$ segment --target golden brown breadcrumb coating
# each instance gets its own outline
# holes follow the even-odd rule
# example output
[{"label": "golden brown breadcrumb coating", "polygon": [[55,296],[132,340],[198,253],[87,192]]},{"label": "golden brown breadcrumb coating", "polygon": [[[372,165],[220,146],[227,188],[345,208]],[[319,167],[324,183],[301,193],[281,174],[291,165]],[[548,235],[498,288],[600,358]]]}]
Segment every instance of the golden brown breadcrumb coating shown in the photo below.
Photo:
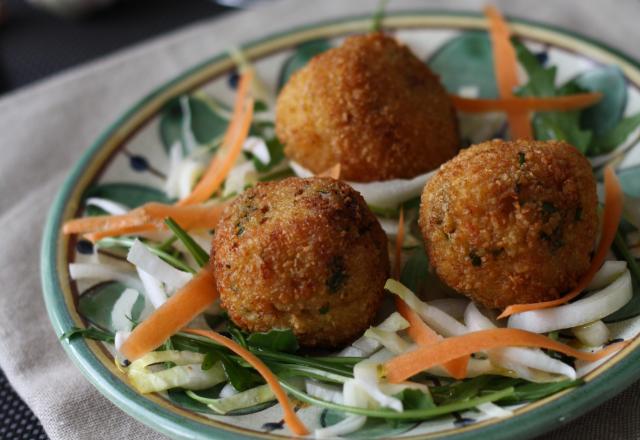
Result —
[{"label": "golden brown breadcrumb coating", "polygon": [[399,178],[410,178],[435,168],[456,154],[459,143],[455,113],[447,94],[436,75],[404,45],[381,33],[348,37],[341,47],[332,49],[313,58],[308,65],[293,75],[278,97],[276,112],[276,133],[285,146],[285,155],[317,174],[329,168],[337,163],[341,163],[341,177],[346,180],[363,182]]},{"label": "golden brown breadcrumb coating", "polygon": [[598,226],[596,186],[589,162],[576,148],[562,141],[508,141],[494,140],[470,147],[443,166],[423,190],[420,223],[431,264],[440,278],[453,288],[490,308],[503,308],[511,304],[536,302],[554,299],[572,288],[589,266]]},{"label": "golden brown breadcrumb coating", "polygon": [[389,270],[386,236],[360,194],[344,183],[330,178],[289,178],[279,181],[259,184],[243,193],[224,213],[213,239],[212,262],[222,305],[234,323],[248,331],[266,331],[276,328],[291,328],[303,346],[335,347],[349,342],[359,335],[371,324],[380,303]]}]

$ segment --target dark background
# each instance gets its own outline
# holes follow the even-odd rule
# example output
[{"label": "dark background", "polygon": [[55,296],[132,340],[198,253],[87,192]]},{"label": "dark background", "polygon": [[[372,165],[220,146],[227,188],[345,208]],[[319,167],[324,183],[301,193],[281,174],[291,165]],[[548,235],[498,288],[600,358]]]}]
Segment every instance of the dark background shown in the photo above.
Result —
[{"label": "dark background", "polygon": [[[121,0],[90,15],[73,19],[63,18],[35,7],[23,0],[0,0],[0,96],[62,71],[175,29],[198,20],[229,12],[234,10],[218,4],[212,0]],[[36,418],[15,393],[0,369],[0,440],[47,440],[46,436]]]},{"label": "dark background", "polygon": [[49,12],[35,7],[23,0],[0,0],[0,85],[0,95],[69,68],[180,27],[198,20],[229,12],[233,9],[217,4],[214,0],[120,0],[113,4],[84,17],[69,19],[56,16]]}]

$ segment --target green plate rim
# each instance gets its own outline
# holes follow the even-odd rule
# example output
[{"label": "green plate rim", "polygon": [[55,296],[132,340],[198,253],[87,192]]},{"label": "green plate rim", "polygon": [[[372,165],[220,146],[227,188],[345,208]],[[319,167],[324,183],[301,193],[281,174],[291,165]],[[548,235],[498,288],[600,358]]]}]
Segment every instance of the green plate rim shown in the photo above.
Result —
[{"label": "green plate rim", "polygon": [[[520,438],[529,438],[558,427],[581,415],[622,391],[640,377],[640,369],[635,367],[640,359],[640,348],[637,348],[589,383],[524,414],[515,416],[481,428],[458,433],[445,434],[435,437],[459,440],[470,440],[478,437],[495,439]],[[45,303],[49,317],[57,336],[61,335],[74,324],[65,304],[56,267],[62,216],[69,196],[90,162],[112,134],[151,100],[167,89],[178,84],[208,65],[230,58],[224,53],[212,57],[188,69],[173,79],[162,84],[126,111],[99,136],[74,165],[57,194],[48,215],[44,230],[41,252],[41,278]],[[63,348],[82,373],[103,395],[128,414],[154,429],[171,437],[195,439],[214,438],[236,440],[262,437],[259,433],[251,437],[210,426],[204,425],[176,414],[139,395],[113,375],[96,357],[85,340],[77,339],[68,343],[61,341]],[[510,22],[552,31],[592,45],[623,59],[640,71],[640,63],[624,53],[597,40],[560,27],[525,19],[509,17]],[[330,25],[368,19],[369,13],[324,20],[291,28],[245,43],[240,47],[247,49],[265,41]],[[387,17],[420,16],[479,18],[483,15],[476,12],[421,9],[423,10],[399,10],[388,13]],[[433,433],[424,435],[432,439]]]}]

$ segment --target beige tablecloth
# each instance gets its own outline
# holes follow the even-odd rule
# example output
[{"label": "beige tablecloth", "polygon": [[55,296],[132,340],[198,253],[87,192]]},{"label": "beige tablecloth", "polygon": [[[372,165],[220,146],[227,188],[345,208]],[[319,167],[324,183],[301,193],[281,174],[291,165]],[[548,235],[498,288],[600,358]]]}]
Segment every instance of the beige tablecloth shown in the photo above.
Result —
[{"label": "beige tablecloth", "polygon": [[[365,13],[373,10],[378,1],[298,1],[269,2],[268,7],[227,15],[218,20],[206,21],[67,72],[4,97],[0,101],[0,233],[3,241],[0,264],[0,365],[17,391],[33,410],[52,439],[145,439],[162,437],[119,410],[92,387],[66,357],[49,324],[42,299],[39,274],[39,253],[41,234],[47,210],[64,177],[78,157],[115,118],[155,87],[192,65],[234,44],[296,25],[351,13]],[[497,1],[500,8],[508,14],[552,23],[606,42],[640,60],[640,1],[534,1]],[[640,386],[636,384],[621,395],[546,437],[554,439],[619,439],[640,438]],[[425,8],[478,10],[485,1],[415,1],[393,0],[389,9]]]}]

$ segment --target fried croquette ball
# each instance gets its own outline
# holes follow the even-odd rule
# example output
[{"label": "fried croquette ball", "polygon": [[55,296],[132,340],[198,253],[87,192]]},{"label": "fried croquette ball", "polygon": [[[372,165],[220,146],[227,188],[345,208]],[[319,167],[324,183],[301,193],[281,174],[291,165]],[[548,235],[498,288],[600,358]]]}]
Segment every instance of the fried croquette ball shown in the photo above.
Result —
[{"label": "fried croquette ball", "polygon": [[589,162],[576,148],[564,142],[554,141],[508,141],[495,140],[470,147],[444,165],[423,190],[420,212],[420,223],[430,261],[438,276],[451,287],[489,308],[503,308],[513,304],[538,302],[555,299],[575,286],[590,264],[590,257],[596,237],[598,224],[596,186]]},{"label": "fried croquette ball", "polygon": [[339,162],[341,166],[341,177],[346,180],[362,182],[414,177],[435,168],[456,154],[459,143],[454,109],[437,76],[405,46],[400,44],[394,39],[381,33],[348,37],[343,45],[316,56],[303,68],[294,74],[278,97],[276,111],[276,133],[285,146],[285,155],[317,174]]},{"label": "fried croquette ball", "polygon": [[386,235],[360,195],[347,184],[333,179],[316,177],[308,179],[290,178],[276,182],[262,183],[244,192],[224,213],[213,239],[212,262],[222,306],[236,325],[250,332],[262,332],[277,328],[290,328],[303,346],[334,347],[348,343],[357,337],[372,323],[381,300],[389,269]]}]

